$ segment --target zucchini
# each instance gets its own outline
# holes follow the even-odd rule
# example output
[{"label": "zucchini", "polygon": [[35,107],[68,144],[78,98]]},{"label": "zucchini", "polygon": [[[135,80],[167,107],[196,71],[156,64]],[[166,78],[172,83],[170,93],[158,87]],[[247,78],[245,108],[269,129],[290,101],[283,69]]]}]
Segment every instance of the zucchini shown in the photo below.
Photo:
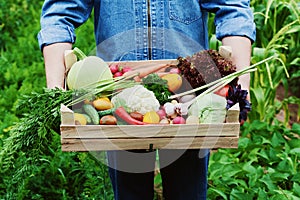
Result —
[{"label": "zucchini", "polygon": [[91,117],[88,115],[87,114],[83,114],[86,119],[88,124],[92,123]]},{"label": "zucchini", "polygon": [[72,109],[74,113],[82,113],[83,112],[82,108],[75,108],[77,109]]},{"label": "zucchini", "polygon": [[101,117],[107,115],[113,115],[114,111],[115,113],[116,108],[109,108],[111,109],[101,110],[103,111],[98,111],[99,117]]},{"label": "zucchini", "polygon": [[98,125],[100,120],[99,116],[96,109],[91,105],[89,104],[84,104],[82,108],[83,108],[84,112],[91,118],[92,123]]}]

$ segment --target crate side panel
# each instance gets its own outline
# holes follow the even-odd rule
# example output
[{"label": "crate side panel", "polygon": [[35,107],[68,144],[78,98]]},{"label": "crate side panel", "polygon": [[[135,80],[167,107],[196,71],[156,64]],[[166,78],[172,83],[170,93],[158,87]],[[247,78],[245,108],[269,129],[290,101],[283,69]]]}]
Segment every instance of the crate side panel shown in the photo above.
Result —
[{"label": "crate side panel", "polygon": [[77,151],[81,152],[94,151],[117,150],[145,149],[206,149],[229,148],[237,148],[238,144],[238,137],[204,137],[188,138],[159,138],[159,141],[157,138],[135,139],[81,139],[66,139],[62,140],[62,151]]},{"label": "crate side panel", "polygon": [[239,103],[236,104],[230,108],[228,109],[226,117],[226,123],[239,123],[239,115],[240,111],[239,107]]},{"label": "crate side panel", "polygon": [[66,125],[75,125],[74,112],[66,106],[62,104],[60,109],[61,115],[61,124]]}]

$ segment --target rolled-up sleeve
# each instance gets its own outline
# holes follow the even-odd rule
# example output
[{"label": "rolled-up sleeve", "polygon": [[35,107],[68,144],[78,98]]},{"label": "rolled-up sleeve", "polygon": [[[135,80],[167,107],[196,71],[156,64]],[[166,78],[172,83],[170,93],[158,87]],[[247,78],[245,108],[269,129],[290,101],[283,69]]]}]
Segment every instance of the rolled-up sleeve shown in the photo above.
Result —
[{"label": "rolled-up sleeve", "polygon": [[65,42],[74,43],[76,39],[75,29],[85,22],[89,18],[92,9],[93,1],[79,1],[81,0],[68,1],[46,0],[43,5],[42,10],[40,21],[41,29],[37,36],[40,48],[42,49],[45,45],[61,42]]},{"label": "rolled-up sleeve", "polygon": [[216,28],[216,37],[220,40],[227,36],[241,36],[248,37],[253,43],[256,38],[256,27],[254,21],[253,13],[251,9],[249,0],[205,0],[201,2],[202,9],[215,13],[215,20],[214,20]]}]

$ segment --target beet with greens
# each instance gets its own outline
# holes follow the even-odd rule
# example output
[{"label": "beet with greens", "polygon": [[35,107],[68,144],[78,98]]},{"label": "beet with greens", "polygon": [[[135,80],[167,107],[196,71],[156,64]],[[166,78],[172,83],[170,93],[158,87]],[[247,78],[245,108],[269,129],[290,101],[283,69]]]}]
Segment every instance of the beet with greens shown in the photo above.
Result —
[{"label": "beet with greens", "polygon": [[[204,50],[191,55],[193,56],[181,57],[177,58],[178,62],[177,66],[179,69],[184,80],[187,81],[191,88],[196,88],[204,85],[214,81],[230,74],[236,71],[236,67],[231,60],[226,59],[220,55],[218,51],[214,50]],[[201,94],[201,91],[197,92]]]}]

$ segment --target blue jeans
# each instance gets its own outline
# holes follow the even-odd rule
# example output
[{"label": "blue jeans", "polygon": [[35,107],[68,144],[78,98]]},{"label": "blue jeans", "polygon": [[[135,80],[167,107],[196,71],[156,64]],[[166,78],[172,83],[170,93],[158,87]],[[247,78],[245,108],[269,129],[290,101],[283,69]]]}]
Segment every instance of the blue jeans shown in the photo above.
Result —
[{"label": "blue jeans", "polygon": [[[202,150],[199,154],[199,150],[159,150],[160,169],[163,187],[163,195],[166,200],[202,200],[206,199],[207,185],[207,173],[209,157],[209,150]],[[109,172],[116,200],[153,200],[154,196],[154,179],[155,157],[156,156],[155,151],[151,152],[141,151],[109,151],[108,154]]]}]

